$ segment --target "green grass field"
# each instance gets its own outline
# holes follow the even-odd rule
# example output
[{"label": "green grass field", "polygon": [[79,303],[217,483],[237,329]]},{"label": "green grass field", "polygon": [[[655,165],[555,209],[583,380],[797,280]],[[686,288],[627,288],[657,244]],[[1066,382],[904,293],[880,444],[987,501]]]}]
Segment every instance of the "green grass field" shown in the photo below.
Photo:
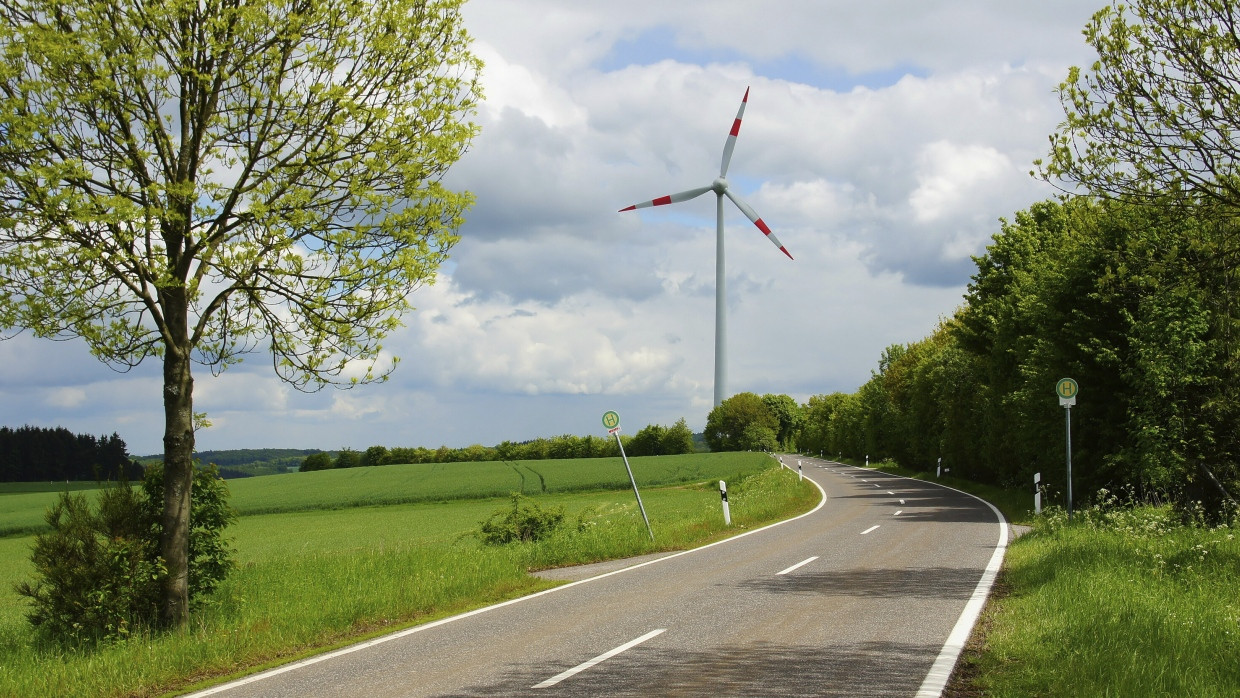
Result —
[{"label": "green grass field", "polygon": [[[620,461],[532,462],[525,483],[537,482],[551,493],[531,495],[542,507],[563,507],[569,525],[548,540],[500,547],[486,546],[470,535],[488,515],[508,505],[506,496],[486,498],[476,493],[515,491],[500,467],[396,466],[249,478],[230,482],[234,499],[244,513],[227,534],[234,540],[238,568],[184,631],[140,637],[88,651],[65,651],[35,642],[24,619],[24,601],[13,592],[13,583],[29,576],[31,535],[0,537],[0,695],[154,695],[285,660],[555,585],[529,575],[529,570],[687,548],[812,508],[819,495],[764,454],[710,454],[708,457],[632,459],[657,542],[650,542]],[[728,479],[734,527],[725,530],[720,512],[717,479]],[[414,497],[414,502],[375,505],[386,498]],[[439,471],[457,467],[455,481]]]},{"label": "green grass field", "polygon": [[1240,696],[1240,542],[1232,528],[1209,529],[1172,524],[1169,509],[1148,507],[1132,510],[1085,510],[1068,526],[1062,509],[1036,520],[1033,531],[1011,544],[997,591],[981,620],[984,636],[979,649],[966,655],[962,673],[968,676],[972,695],[1003,696]]}]

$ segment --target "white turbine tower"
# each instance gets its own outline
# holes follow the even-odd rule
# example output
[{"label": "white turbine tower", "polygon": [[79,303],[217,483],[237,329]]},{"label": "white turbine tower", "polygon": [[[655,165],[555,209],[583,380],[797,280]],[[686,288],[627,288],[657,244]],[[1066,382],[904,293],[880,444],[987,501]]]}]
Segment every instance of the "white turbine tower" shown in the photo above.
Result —
[{"label": "white turbine tower", "polygon": [[730,190],[726,176],[741,124],[749,92],[747,88],[725,144],[719,176],[709,185],[661,197],[624,208],[621,212],[642,208],[665,205],[690,200],[712,190],[717,196],[716,281],[715,371],[714,378],[714,403],[717,407],[726,397],[727,358],[726,343],[726,296],[723,199],[725,195],[749,218],[776,247],[791,259],[792,257],[753,208]]}]

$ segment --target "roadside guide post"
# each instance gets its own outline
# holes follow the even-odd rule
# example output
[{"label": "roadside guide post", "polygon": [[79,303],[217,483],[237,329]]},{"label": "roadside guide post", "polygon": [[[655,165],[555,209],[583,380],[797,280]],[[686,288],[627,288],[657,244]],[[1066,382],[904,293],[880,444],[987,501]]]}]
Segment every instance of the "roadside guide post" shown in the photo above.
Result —
[{"label": "roadside guide post", "polygon": [[1040,472],[1034,474],[1033,478],[1035,487],[1034,499],[1035,507],[1035,515],[1040,515],[1042,511],[1041,492],[1040,484],[1041,476]]},{"label": "roadside guide post", "polygon": [[1064,378],[1057,382],[1056,391],[1061,404],[1065,409],[1066,447],[1067,486],[1067,511],[1069,523],[1072,518],[1072,458],[1070,409],[1076,404],[1076,397],[1079,391],[1079,387],[1076,381],[1070,378]]},{"label": "roadside guide post", "polygon": [[726,525],[730,526],[731,524],[730,508],[727,495],[726,482],[720,479],[719,483],[721,495],[721,501],[722,509]]},{"label": "roadside guide post", "polygon": [[630,466],[619,435],[620,427],[620,420],[618,414],[614,411],[608,411],[603,416],[602,420],[603,424],[608,430],[610,434],[614,435],[631,482],[636,499],[652,541],[655,539]]},{"label": "roadside guide post", "polygon": [[803,474],[802,461],[798,459],[798,479],[799,481],[803,480]]}]

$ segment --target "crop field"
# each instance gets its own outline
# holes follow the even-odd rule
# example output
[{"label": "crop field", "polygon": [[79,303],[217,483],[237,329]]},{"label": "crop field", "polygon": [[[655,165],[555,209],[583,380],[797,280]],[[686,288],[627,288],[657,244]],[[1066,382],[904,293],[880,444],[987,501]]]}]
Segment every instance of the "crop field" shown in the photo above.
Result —
[{"label": "crop field", "polygon": [[[236,550],[237,569],[184,631],[137,637],[85,651],[66,651],[36,642],[24,618],[25,600],[13,593],[13,583],[30,577],[30,533],[0,538],[0,695],[155,695],[204,680],[267,665],[556,585],[528,574],[531,570],[691,547],[809,509],[818,501],[818,492],[764,454],[739,454],[631,459],[657,541],[647,536],[621,460],[394,466],[280,475],[230,481],[233,502],[243,514],[226,532]],[[563,509],[566,524],[550,538],[533,543],[487,546],[473,535],[481,521],[509,505],[508,495],[522,487],[542,507]],[[717,479],[728,480],[734,526],[723,526],[717,487]],[[0,526],[13,515],[0,509]],[[1,502],[31,495],[0,495]],[[48,504],[56,493],[44,493]]]},{"label": "crop field", "polygon": [[[536,494],[604,490],[621,490],[631,487],[621,458],[555,460],[391,465],[248,478],[230,481],[231,503],[242,515],[361,506],[503,497],[511,493]],[[719,453],[633,458],[629,461],[639,488],[734,478],[755,472],[771,461],[763,454]]]}]

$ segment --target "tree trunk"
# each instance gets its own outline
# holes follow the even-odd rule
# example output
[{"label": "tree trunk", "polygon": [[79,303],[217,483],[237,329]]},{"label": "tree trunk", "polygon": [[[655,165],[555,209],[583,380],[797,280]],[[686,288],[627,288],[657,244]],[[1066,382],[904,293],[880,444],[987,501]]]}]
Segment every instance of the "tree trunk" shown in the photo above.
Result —
[{"label": "tree trunk", "polygon": [[164,289],[161,293],[168,327],[172,336],[172,345],[166,346],[164,361],[164,386],[163,391],[165,415],[164,454],[164,501],[160,543],[161,553],[167,569],[162,612],[164,622],[171,626],[184,625],[188,619],[188,544],[193,468],[192,457],[194,445],[192,395],[193,389],[187,319],[187,305],[184,289]]}]

